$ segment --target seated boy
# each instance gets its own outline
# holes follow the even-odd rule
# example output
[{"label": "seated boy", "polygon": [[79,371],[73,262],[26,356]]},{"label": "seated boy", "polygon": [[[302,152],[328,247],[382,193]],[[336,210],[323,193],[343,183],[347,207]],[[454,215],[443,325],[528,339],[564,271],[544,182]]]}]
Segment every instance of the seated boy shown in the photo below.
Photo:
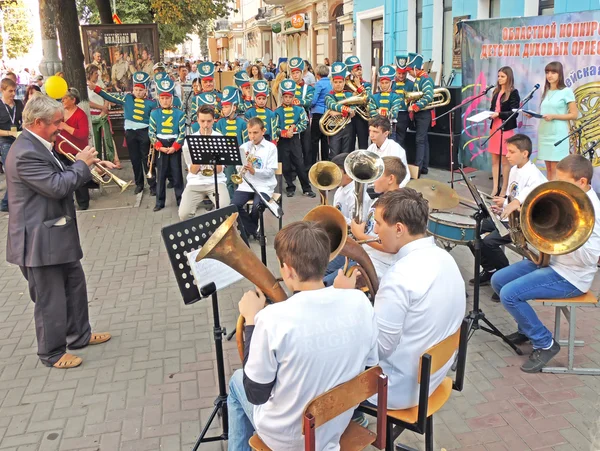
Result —
[{"label": "seated boy", "polygon": [[[494,211],[501,215],[501,221],[508,221],[509,214],[519,209],[527,196],[534,188],[547,181],[545,177],[537,167],[529,160],[532,150],[532,142],[528,136],[521,134],[516,134],[506,140],[507,148],[507,159],[512,167],[510,171],[506,196],[497,196],[492,199]],[[502,237],[496,229],[493,222],[490,218],[486,218],[481,224],[481,233],[492,232],[484,237],[481,252],[481,261],[482,271],[480,277],[480,285],[488,285],[494,272],[509,265],[508,259],[500,247],[511,242],[510,234]],[[474,279],[470,279],[470,284],[474,284]],[[491,299],[496,300],[497,296]]]},{"label": "seated boy", "polygon": [[[249,181],[263,196],[266,200],[270,199],[277,184],[275,173],[278,167],[277,148],[273,143],[264,138],[265,128],[263,121],[257,117],[251,117],[247,124],[248,141],[241,146],[241,151],[245,153],[246,158],[244,179],[235,192],[231,203],[237,206],[242,223],[247,235],[257,239],[258,229],[260,199],[248,184]],[[252,210],[249,215],[243,205],[253,198]]]},{"label": "seated boy", "polygon": [[592,234],[586,243],[578,249],[568,254],[552,256],[548,267],[538,267],[529,260],[523,260],[495,272],[491,280],[494,291],[500,295],[501,302],[517,323],[518,331],[508,336],[515,344],[522,344],[529,340],[533,346],[533,350],[528,359],[521,367],[522,371],[530,373],[539,372],[560,350],[560,345],[553,338],[552,334],[540,320],[528,302],[533,299],[569,298],[581,295],[589,290],[597,270],[597,263],[600,256],[600,202],[595,192],[591,189],[590,182],[593,175],[593,168],[591,162],[581,155],[569,155],[557,164],[557,180],[569,182],[583,189],[593,204],[595,215],[595,223]]},{"label": "seated boy", "polygon": [[405,151],[398,143],[391,139],[389,139],[391,128],[391,124],[388,118],[381,116],[376,116],[369,121],[369,137],[372,143],[367,150],[374,152],[382,157],[389,156],[399,157],[405,167],[405,175],[403,179],[400,179],[400,187],[406,186],[410,180],[410,174],[408,168],[407,160]]},{"label": "seated boy", "polygon": [[[244,369],[235,371],[229,383],[230,393],[228,399],[229,431],[229,450],[250,451],[248,441],[255,431],[271,450],[304,449],[304,438],[302,434],[302,417],[304,408],[312,399],[330,389],[355,377],[367,367],[377,364],[377,326],[373,309],[365,295],[356,289],[340,290],[324,287],[322,277],[329,258],[329,238],[325,230],[316,223],[304,221],[289,224],[276,234],[274,245],[284,283],[293,295],[285,301],[264,308],[265,298],[263,294],[252,291],[246,292],[239,304],[239,309],[246,322]],[[316,429],[316,446],[318,450],[339,449],[339,441],[352,416],[352,409]]]}]

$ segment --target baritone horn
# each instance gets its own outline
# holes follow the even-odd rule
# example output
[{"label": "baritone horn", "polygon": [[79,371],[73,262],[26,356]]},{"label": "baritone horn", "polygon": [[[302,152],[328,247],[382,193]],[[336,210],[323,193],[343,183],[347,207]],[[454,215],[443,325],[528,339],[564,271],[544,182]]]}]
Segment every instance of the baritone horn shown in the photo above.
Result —
[{"label": "baritone horn", "polygon": [[355,181],[354,187],[355,207],[353,218],[358,224],[362,223],[365,219],[363,216],[363,202],[366,189],[366,185],[371,183],[378,179],[383,175],[384,169],[384,163],[382,157],[374,152],[366,150],[357,150],[350,153],[345,160],[344,168],[347,175]]},{"label": "baritone horn", "polygon": [[[595,214],[593,204],[585,192],[577,186],[568,182],[560,181],[554,181],[541,184],[528,195],[521,207],[520,214],[517,210],[509,215],[509,230],[511,238],[520,251],[535,264],[541,266],[548,266],[551,255],[562,255],[575,251],[585,243],[592,234],[595,223]],[[539,255],[528,248],[528,243],[539,251]]]},{"label": "baritone horn", "polygon": [[336,164],[329,161],[321,161],[316,163],[310,168],[308,176],[311,184],[319,190],[321,197],[321,205],[327,205],[327,192],[336,188],[341,184],[342,176],[343,175],[341,170]]},{"label": "baritone horn", "polygon": [[[239,273],[258,287],[270,299],[275,302],[285,301],[288,296],[277,280],[270,271],[243,241],[237,231],[235,226],[239,213],[234,213],[225,220],[202,247],[196,258],[196,262],[208,258],[220,261]],[[244,336],[243,332],[244,318],[240,315],[237,322],[236,337],[239,355],[242,362],[244,355]]]},{"label": "baritone horn", "polygon": [[[448,105],[451,100],[451,95],[448,89],[444,88],[434,88],[434,97],[432,101],[424,108],[421,110],[427,110]],[[406,103],[413,103],[419,100],[425,93],[418,91],[414,92],[405,92],[405,99]]]},{"label": "baritone horn", "polygon": [[[319,122],[320,129],[323,134],[329,137],[333,136],[341,131],[351,120],[350,116],[344,116],[340,114],[335,114],[330,110],[328,109],[321,118]],[[361,94],[357,94],[337,102],[338,105],[349,106],[356,106],[354,112],[368,121],[369,119],[367,110],[365,108],[368,103],[368,95],[365,89]],[[358,89],[348,80],[346,80],[346,86],[356,93]]]},{"label": "baritone horn", "polygon": [[[91,169],[92,179],[99,185],[107,185],[113,182],[121,188],[121,193],[127,189],[132,183],[132,181],[126,182],[114,175],[106,169],[97,164],[93,164]],[[59,133],[57,136],[61,138],[62,140],[57,147],[59,152],[72,162],[74,163],[76,159],[72,154],[62,149],[63,145],[67,144],[76,150],[78,153],[83,151],[79,147]]]}]

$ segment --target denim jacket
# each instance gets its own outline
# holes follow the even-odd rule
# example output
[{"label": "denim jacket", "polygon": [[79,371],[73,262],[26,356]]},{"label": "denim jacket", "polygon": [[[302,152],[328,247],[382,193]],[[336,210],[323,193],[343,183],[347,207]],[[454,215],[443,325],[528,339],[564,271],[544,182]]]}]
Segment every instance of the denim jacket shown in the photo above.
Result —
[{"label": "denim jacket", "polygon": [[326,111],[325,100],[325,96],[331,92],[332,87],[330,78],[324,77],[317,81],[315,88],[313,99],[311,105],[311,114],[322,114]]}]

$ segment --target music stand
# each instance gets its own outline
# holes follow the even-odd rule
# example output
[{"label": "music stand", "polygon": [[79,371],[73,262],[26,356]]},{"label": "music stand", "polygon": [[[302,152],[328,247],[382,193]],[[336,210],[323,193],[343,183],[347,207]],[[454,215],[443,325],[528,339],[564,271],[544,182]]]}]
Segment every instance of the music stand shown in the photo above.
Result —
[{"label": "music stand", "polygon": [[[227,331],[220,325],[219,308],[216,287],[214,281],[197,281],[192,274],[187,254],[203,246],[219,226],[232,214],[237,213],[237,209],[233,204],[224,208],[212,211],[185,221],[164,227],[161,232],[165,246],[185,304],[191,304],[209,296],[212,296],[212,304],[214,324],[213,330],[216,356],[219,393],[214,403],[214,408],[197,440],[193,450],[197,450],[201,443],[228,440],[228,424],[227,397],[222,340]],[[222,435],[211,437],[205,437],[213,421],[220,411],[222,419]],[[245,234],[238,221],[238,229],[245,239]]]},{"label": "music stand", "polygon": [[[472,216],[476,220],[475,235],[475,239],[473,244],[475,257],[474,276],[473,308],[466,317],[470,323],[468,328],[469,334],[469,340],[474,332],[479,329],[501,338],[507,344],[519,355],[522,355],[522,351],[503,334],[490,320],[486,318],[485,314],[481,309],[479,303],[480,277],[481,249],[481,237],[480,233],[481,227],[481,223],[486,217],[490,217],[493,212],[490,212],[477,189],[470,180],[466,177],[461,167],[459,170],[479,210]],[[479,325],[480,320],[488,327]]]},{"label": "music stand", "polygon": [[237,142],[237,137],[233,136],[205,135],[187,135],[186,138],[192,163],[198,165],[213,165],[213,171],[215,190],[215,205],[218,210],[220,208],[219,199],[217,165],[229,165],[236,166],[242,164],[240,149]]}]

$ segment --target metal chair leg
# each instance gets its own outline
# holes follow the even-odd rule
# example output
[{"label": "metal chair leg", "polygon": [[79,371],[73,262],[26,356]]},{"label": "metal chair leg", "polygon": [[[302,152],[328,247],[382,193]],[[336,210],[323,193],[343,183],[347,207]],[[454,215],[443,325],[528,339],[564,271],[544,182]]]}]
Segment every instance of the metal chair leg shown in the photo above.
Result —
[{"label": "metal chair leg", "polygon": [[425,436],[425,451],[433,451],[433,415],[430,415],[427,419],[426,425]]}]

